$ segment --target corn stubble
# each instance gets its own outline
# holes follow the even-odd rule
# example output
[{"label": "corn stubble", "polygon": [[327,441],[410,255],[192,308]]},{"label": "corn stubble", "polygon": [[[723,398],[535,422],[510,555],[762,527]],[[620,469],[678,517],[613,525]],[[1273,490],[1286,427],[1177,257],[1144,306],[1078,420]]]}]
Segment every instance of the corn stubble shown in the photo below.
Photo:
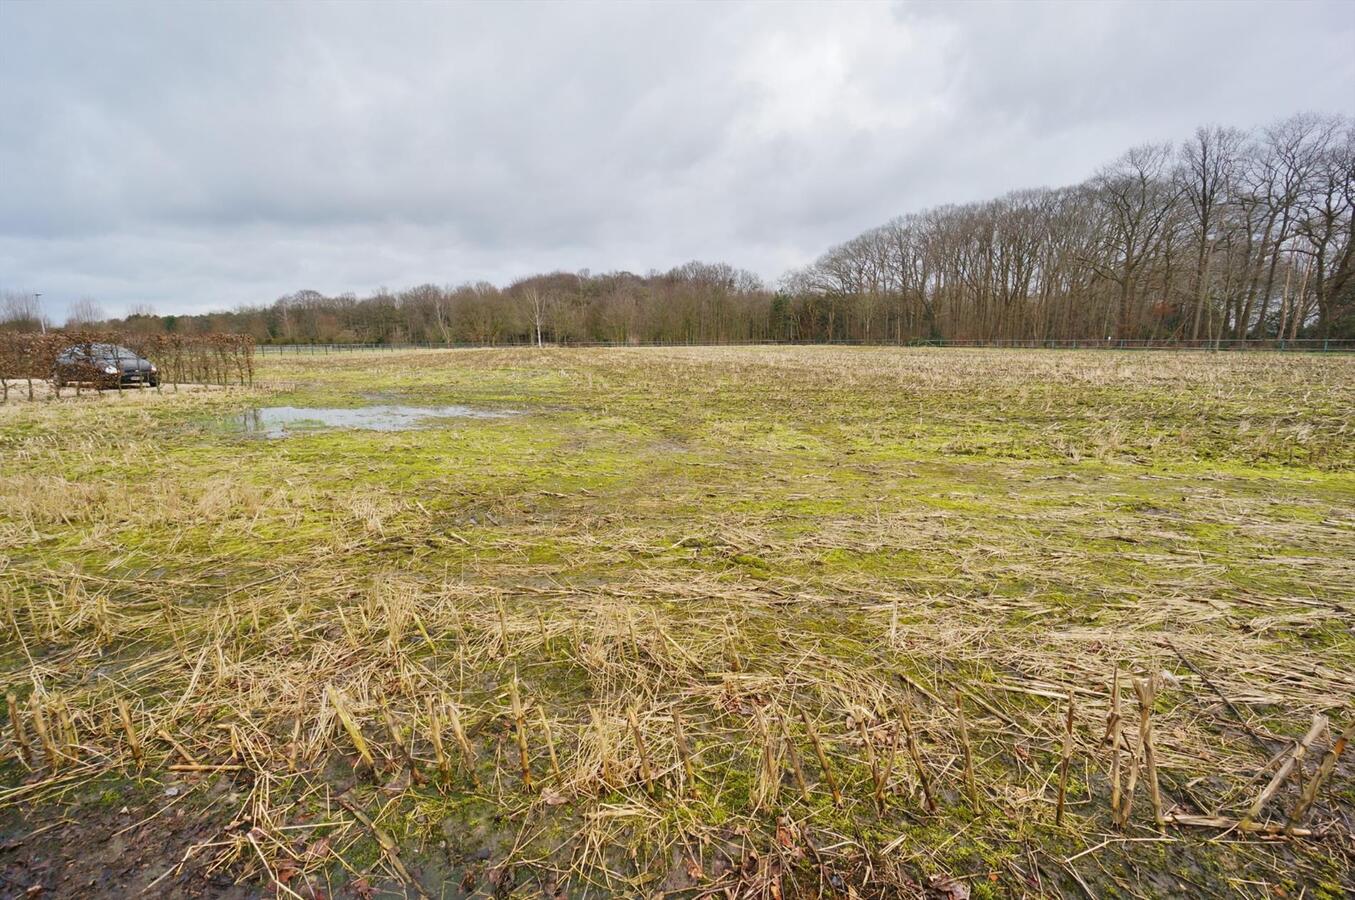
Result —
[{"label": "corn stubble", "polygon": [[[1102,847],[1240,833],[1324,846],[1350,808],[1332,784],[1348,777],[1351,677],[1302,650],[1279,656],[1256,636],[1218,628],[1219,610],[1183,597],[1189,585],[1159,580],[1155,597],[1121,595],[1099,620],[1068,619],[1040,598],[963,587],[1003,552],[988,534],[947,574],[907,579],[817,575],[789,563],[827,549],[926,546],[968,526],[959,513],[895,519],[879,503],[862,519],[827,516],[813,534],[784,537],[753,517],[709,519],[662,541],[625,506],[611,511],[622,523],[604,550],[587,533],[599,523],[580,494],[577,552],[649,559],[620,578],[548,579],[529,562],[531,529],[497,534],[492,565],[437,575],[428,565],[369,569],[295,553],[257,560],[223,583],[224,551],[174,568],[168,578],[21,560],[0,571],[0,607],[7,627],[4,803],[41,809],[76,780],[132,771],[194,785],[229,778],[248,827],[193,849],[209,869],[274,885],[287,895],[348,866],[346,853],[368,840],[380,850],[372,869],[419,892],[410,856],[427,842],[419,823],[454,821],[463,802],[538,822],[496,863],[577,892],[632,894],[651,888],[679,856],[694,883],[747,896],[794,895],[848,879],[881,896],[960,865],[943,852],[952,841],[1045,837],[1069,851],[1053,863],[1074,878]],[[423,517],[411,501],[375,499],[360,511],[307,485],[269,489],[238,484],[227,501],[182,493],[158,513],[226,536],[243,510],[301,526],[320,507],[337,522],[322,538],[351,561],[381,552]],[[56,528],[78,531],[86,546],[109,548],[120,521],[106,505],[126,498],[115,484],[104,495],[6,465],[5,542],[17,548]],[[678,351],[657,355],[664,368],[720,372],[724,390],[777,391],[777,378],[827,391],[822,375],[788,352]],[[845,384],[888,382],[905,370],[923,390],[960,387],[974,375],[954,360],[902,359],[882,353],[843,358]],[[327,825],[320,851],[299,855],[287,829],[323,799]],[[1022,885],[1041,877],[1039,865],[1013,853],[987,860],[981,877]],[[1105,431],[1056,452],[1108,459],[1135,439]],[[567,370],[645,383],[628,358],[613,364],[563,356]],[[1081,381],[1120,384],[1125,376],[1063,354]],[[1238,723],[1232,711],[1263,692],[1272,719]],[[705,555],[721,564],[673,571],[671,560]],[[1242,735],[1265,723],[1269,760]],[[1209,671],[1209,684],[1173,663],[1181,653]],[[1017,555],[1003,563],[1006,578],[1034,577]],[[783,554],[786,574],[745,561]],[[994,353],[999,387],[1018,363]],[[61,508],[78,491],[92,507],[75,513]],[[89,677],[111,653],[117,677]],[[1312,722],[1306,734],[1286,739],[1299,715]],[[425,547],[449,527],[422,524]],[[1051,515],[1040,527],[1074,525]],[[1155,632],[1174,629],[1170,648]]]}]

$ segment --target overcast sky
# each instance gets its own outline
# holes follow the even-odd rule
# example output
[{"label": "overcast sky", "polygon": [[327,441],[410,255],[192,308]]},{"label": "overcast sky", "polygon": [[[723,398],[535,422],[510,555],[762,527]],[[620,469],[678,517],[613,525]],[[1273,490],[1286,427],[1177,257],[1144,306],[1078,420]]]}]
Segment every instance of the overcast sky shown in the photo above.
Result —
[{"label": "overcast sky", "polygon": [[1301,110],[1355,112],[1355,2],[978,4],[372,4],[24,3],[0,0],[0,288],[40,291],[49,316],[60,322],[73,299],[90,296],[112,315],[144,302],[164,313],[261,304],[303,287],[331,293],[486,279],[499,283],[543,269],[665,269],[693,258],[745,266],[771,281],[825,249],[897,214],[944,202],[984,199],[1014,188],[1075,183],[1134,143],[1185,138],[1199,123],[1256,126]]}]

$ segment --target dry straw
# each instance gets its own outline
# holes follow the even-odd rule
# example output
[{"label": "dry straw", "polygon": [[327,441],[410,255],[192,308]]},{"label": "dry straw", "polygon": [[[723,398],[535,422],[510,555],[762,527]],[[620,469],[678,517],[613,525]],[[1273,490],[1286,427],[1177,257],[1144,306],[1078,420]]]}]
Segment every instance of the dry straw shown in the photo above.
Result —
[{"label": "dry straw", "polygon": [[[253,826],[194,852],[229,877],[299,885],[374,841],[389,879],[412,878],[425,824],[488,808],[530,824],[496,864],[598,896],[642,894],[648,872],[693,858],[710,892],[774,897],[775,870],[875,877],[876,896],[896,896],[918,877],[898,860],[939,871],[975,841],[995,846],[1036,823],[1111,872],[1142,841],[1178,841],[1186,828],[1231,835],[1194,852],[1225,853],[1241,834],[1285,839],[1285,853],[1330,856],[1342,816],[1350,674],[1318,654],[1274,650],[1340,632],[1349,616],[1340,529],[1299,519],[1331,518],[1331,505],[1293,499],[1293,522],[1264,518],[1265,505],[1220,478],[1141,471],[1123,455],[1176,453],[1169,428],[1112,433],[1091,417],[1033,439],[1035,459],[983,455],[982,434],[955,435],[947,458],[999,468],[1042,502],[1011,511],[967,482],[913,487],[899,460],[864,449],[820,482],[815,406],[834,401],[882,432],[861,447],[906,446],[926,398],[998,396],[1020,411],[1058,410],[1069,385],[1103,394],[1107,421],[1154,421],[1214,404],[1260,419],[1286,386],[1339,401],[1345,377],[1304,364],[1247,379],[1238,360],[1120,361],[1135,374],[1069,354],[1028,363],[997,353],[961,367],[932,355],[825,350],[815,356],[677,351],[598,363],[563,352],[537,381],[574,386],[546,399],[565,401],[587,375],[627,388],[612,399],[620,415],[652,410],[664,382],[693,385],[678,412],[716,432],[720,453],[692,450],[690,509],[701,509],[708,477],[729,480],[731,460],[760,459],[737,508],[655,524],[610,454],[622,437],[590,434],[606,451],[567,457],[591,486],[574,492],[530,477],[512,487],[473,460],[507,456],[505,431],[452,430],[425,487],[386,499],[358,483],[333,491],[309,473],[297,447],[269,447],[277,468],[261,486],[221,464],[218,489],[171,477],[136,485],[96,473],[157,464],[155,424],[128,416],[126,445],[100,413],[71,409],[87,428],[63,432],[54,411],[17,409],[33,427],[5,438],[0,540],[25,550],[0,570],[0,617],[9,640],[2,756],[19,778],[0,789],[0,805],[57,803],[72,784],[115,773],[227,783]],[[1172,552],[1206,500],[1211,524],[1247,547],[1287,546],[1309,538],[1302,561],[1268,560],[1273,579],[1297,571],[1323,591],[1216,590],[1236,561],[1226,546],[1195,555]],[[1318,460],[1338,454],[1335,423],[1321,418],[1309,438],[1243,433],[1219,452],[1250,460],[1291,444]],[[489,384],[510,357],[492,350],[426,375],[442,384]],[[994,862],[1003,884],[1027,885],[1062,865],[1040,847],[1036,858]],[[297,826],[314,803],[324,803],[330,848],[296,859]],[[770,425],[753,433],[701,413],[716,402],[744,404],[733,419]],[[1062,463],[1074,452],[1121,462],[1097,468],[1095,484]],[[128,555],[134,534],[160,538],[155,561]],[[390,457],[412,467],[420,445],[395,436]],[[1247,866],[1269,866],[1271,842],[1249,841]],[[1104,543],[1133,577],[1104,576]],[[934,418],[966,422],[979,413],[951,403]],[[1114,528],[1115,509],[1150,501],[1164,506],[1135,512]],[[807,529],[784,509],[826,509]],[[352,460],[359,475],[385,474],[382,460]],[[81,565],[48,551],[68,540]],[[565,821],[569,842],[545,846]],[[472,492],[468,471],[493,486]],[[342,369],[357,384],[373,372]],[[941,829],[950,843],[919,841]]]}]

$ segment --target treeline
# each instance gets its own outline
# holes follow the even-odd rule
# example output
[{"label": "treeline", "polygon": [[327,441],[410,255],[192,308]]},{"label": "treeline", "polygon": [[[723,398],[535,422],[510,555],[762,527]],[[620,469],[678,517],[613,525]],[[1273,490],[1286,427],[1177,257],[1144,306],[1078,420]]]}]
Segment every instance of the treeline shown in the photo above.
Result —
[{"label": "treeline", "polygon": [[[989,202],[939,207],[897,218],[831,249],[769,290],[754,274],[723,264],[691,263],[664,273],[555,273],[531,276],[501,288],[484,282],[452,286],[425,285],[361,297],[300,291],[267,305],[192,317],[142,313],[97,324],[124,332],[186,334],[235,331],[265,343],[450,343],[827,341],[904,342],[923,340],[1002,341],[1124,340],[1229,341],[1252,339],[1355,338],[1355,125],[1347,118],[1300,115],[1254,131],[1205,126],[1179,145],[1145,145],[1130,150],[1080,185],[1019,191]],[[93,324],[92,304],[83,302],[76,326]]]},{"label": "treeline", "polygon": [[363,299],[351,294],[328,296],[305,290],[281,298],[269,306],[203,316],[175,317],[134,316],[114,323],[128,330],[158,327],[242,332],[263,343],[394,343],[417,342],[492,344],[604,341],[612,342],[669,341],[704,343],[773,338],[769,317],[773,296],[753,274],[721,264],[692,263],[665,273],[552,273],[524,278],[502,289],[485,282],[454,286],[422,285],[398,292],[379,291]]},{"label": "treeline", "polygon": [[986,203],[942,207],[896,219],[829,250],[808,268],[788,276],[784,285],[793,298],[817,297],[821,333],[828,337],[900,340],[920,336],[973,340],[1059,340],[1097,338],[1179,340],[1226,340],[1355,336],[1355,220],[1355,132],[1349,119],[1300,115],[1252,133],[1221,127],[1201,128],[1181,145],[1145,145],[1130,150],[1086,182],[1073,187],[1019,191]]}]

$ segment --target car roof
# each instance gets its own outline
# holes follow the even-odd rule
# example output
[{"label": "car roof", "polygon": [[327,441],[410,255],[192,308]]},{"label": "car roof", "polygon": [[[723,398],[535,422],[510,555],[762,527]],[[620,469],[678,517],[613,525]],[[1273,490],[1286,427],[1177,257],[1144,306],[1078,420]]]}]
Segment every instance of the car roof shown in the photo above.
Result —
[{"label": "car roof", "polygon": [[131,356],[140,358],[138,353],[128,348],[118,345],[106,343],[93,343],[86,345],[74,345],[66,349],[63,353],[70,354],[87,354],[93,356],[98,356],[115,354],[121,356]]}]

